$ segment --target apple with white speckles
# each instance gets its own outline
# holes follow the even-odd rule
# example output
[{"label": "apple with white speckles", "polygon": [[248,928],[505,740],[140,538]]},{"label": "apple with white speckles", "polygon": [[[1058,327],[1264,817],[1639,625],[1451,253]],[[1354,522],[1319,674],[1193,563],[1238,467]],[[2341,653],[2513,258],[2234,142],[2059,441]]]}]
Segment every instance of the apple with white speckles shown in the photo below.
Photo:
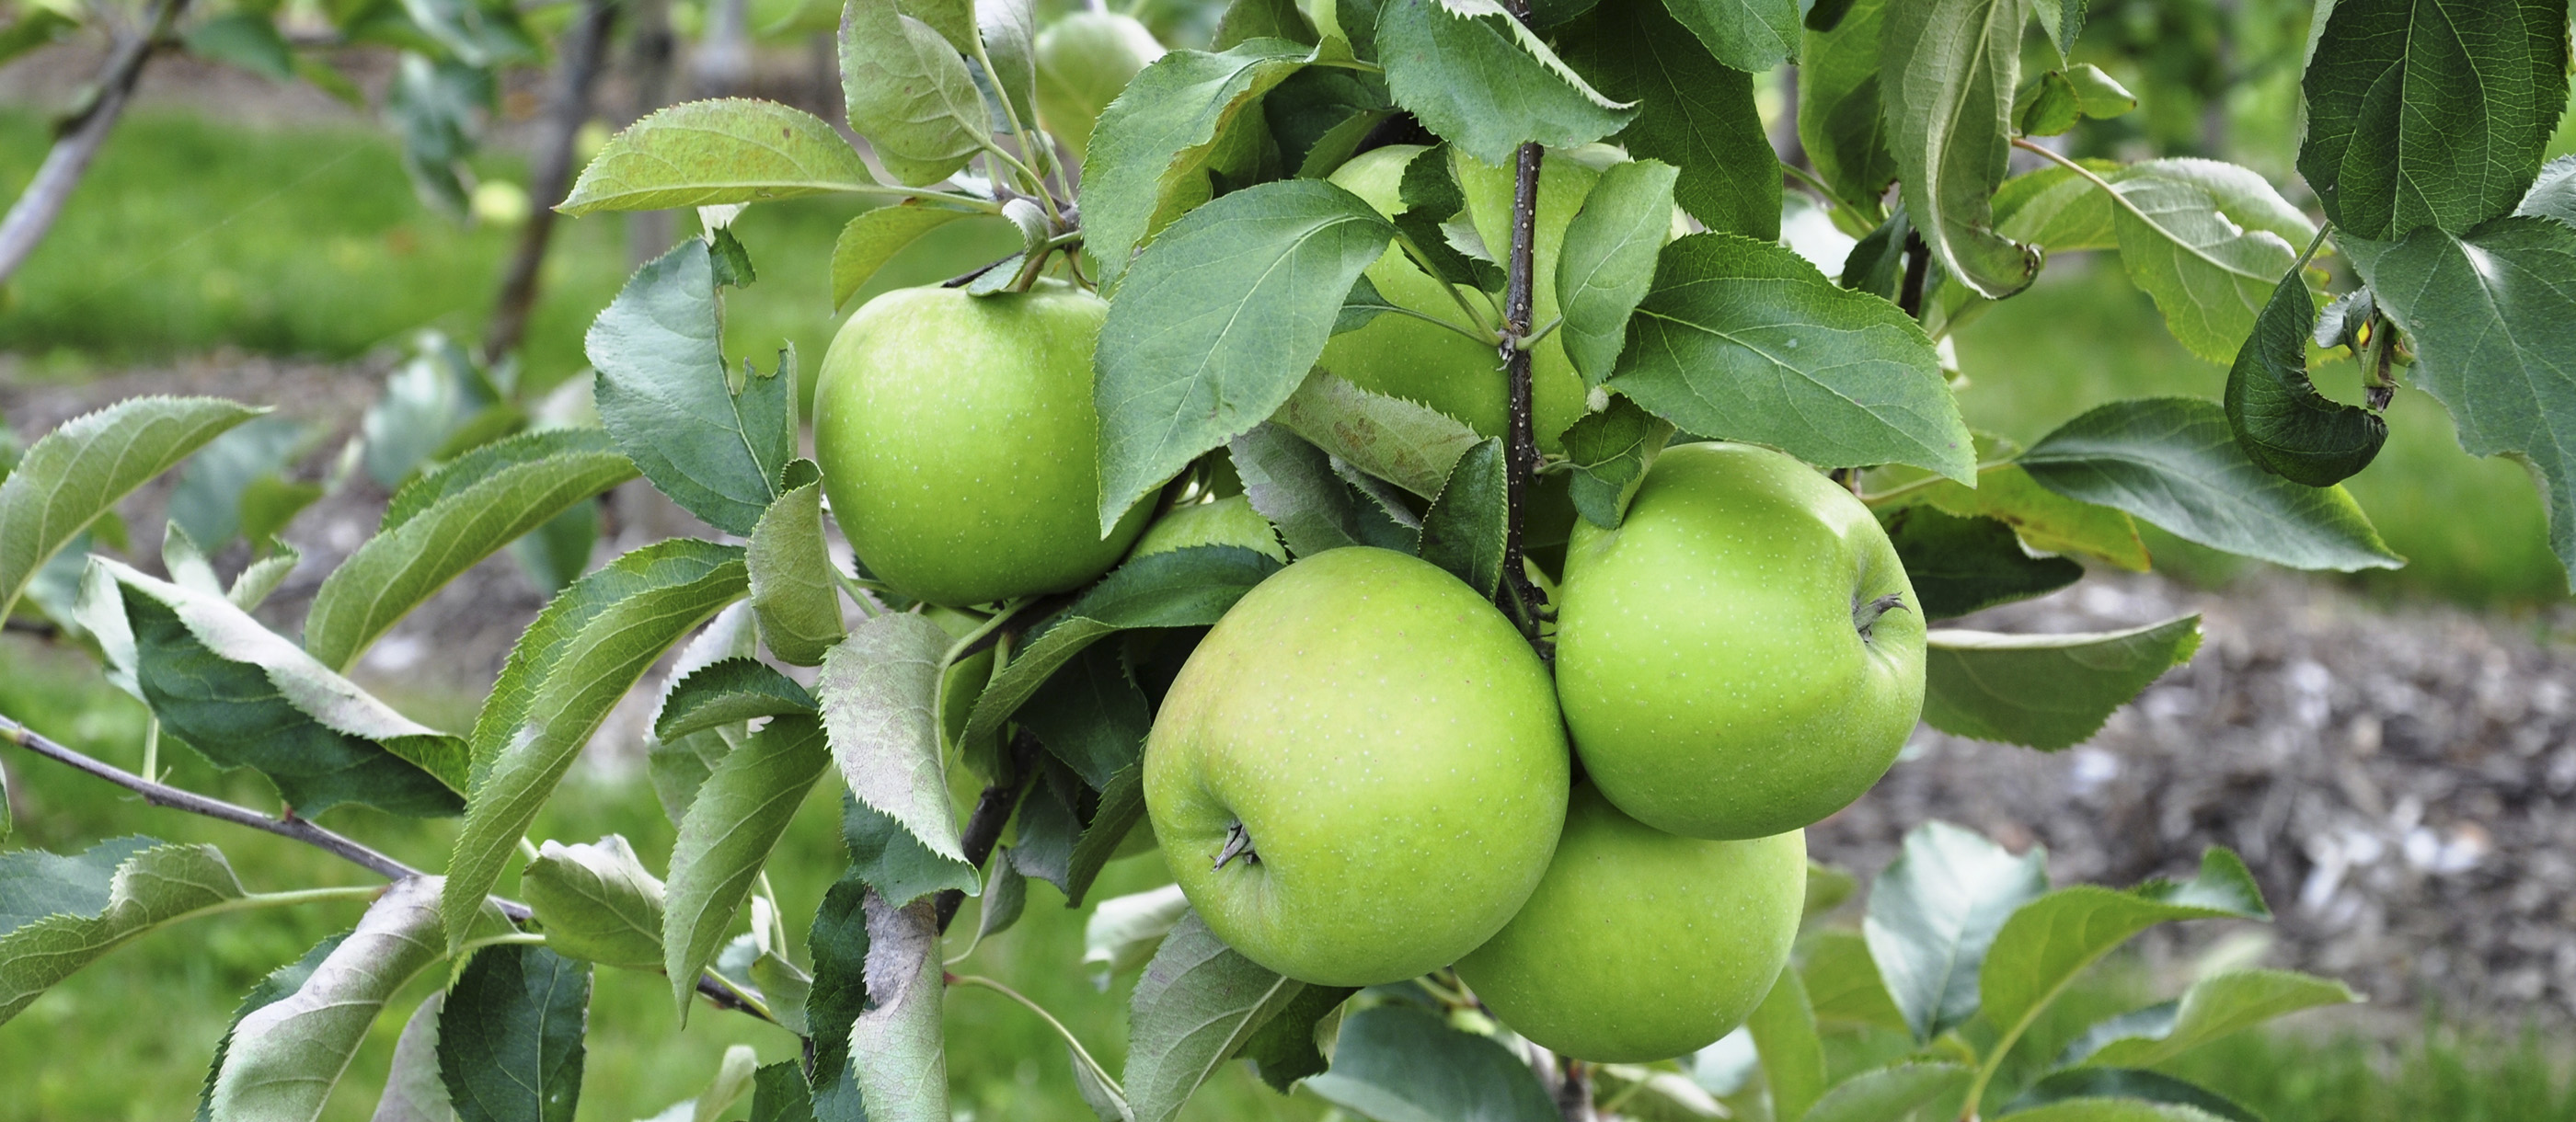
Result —
[{"label": "apple with white speckles", "polygon": [[1707,443],[1669,449],[1655,462],[1619,529],[1578,525],[1571,539],[1561,588],[1557,667],[1558,694],[1576,751],[1593,783],[1622,811],[1658,829],[1699,839],[1762,838],[1810,825],[1850,803],[1883,776],[1917,723],[1924,693],[1925,624],[1902,562],[1871,512],[1849,492],[1785,453],[1747,445]]},{"label": "apple with white speckles", "polygon": [[1148,811],[1173,873],[1197,912],[1225,942],[1264,967],[1311,983],[1358,986],[1398,981],[1447,965],[1483,943],[1517,913],[1549,865],[1566,814],[1570,760],[1548,674],[1528,644],[1499,611],[1446,571],[1407,554],[1352,546],[1306,557],[1264,581],[1232,608],[1193,652],[1166,697],[1145,748],[1143,781]]},{"label": "apple with white speckles", "polygon": [[816,456],[835,519],[871,574],[905,596],[942,605],[970,605],[1075,588],[1106,571],[1133,543],[1147,519],[1147,503],[1130,511],[1104,539],[1097,525],[1097,432],[1091,356],[1108,305],[1087,291],[1050,279],[1023,293],[978,297],[944,286],[903,289],[877,296],[851,315],[824,357],[815,397]]}]

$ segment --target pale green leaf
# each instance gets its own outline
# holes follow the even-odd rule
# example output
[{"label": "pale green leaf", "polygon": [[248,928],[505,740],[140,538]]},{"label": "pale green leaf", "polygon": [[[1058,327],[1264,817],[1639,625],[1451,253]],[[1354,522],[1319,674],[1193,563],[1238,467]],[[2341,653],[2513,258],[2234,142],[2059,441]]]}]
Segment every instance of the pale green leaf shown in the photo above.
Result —
[{"label": "pale green leaf", "polygon": [[1210,199],[1207,167],[1222,129],[1257,99],[1304,65],[1309,49],[1287,41],[1262,38],[1219,53],[1185,50],[1164,54],[1145,67],[1101,113],[1090,136],[1081,181],[1085,246],[1098,260],[1104,289],[1115,286],[1128,268],[1132,252],[1186,210]]},{"label": "pale green leaf", "polygon": [[1895,87],[1880,94],[1905,206],[1939,264],[1979,295],[1999,299],[2025,288],[2038,272],[2040,254],[1995,232],[1990,198],[2006,176],[2012,134],[2011,107],[2019,81],[2019,48],[2026,17],[2025,0],[1888,0],[1881,36],[1880,74],[1897,76]]},{"label": "pale green leaf", "polygon": [[[2075,169],[2053,164],[2008,179],[1997,192],[1993,204],[1997,230],[2004,236],[2055,252],[2116,249],[2119,245],[2112,197]],[[2083,168],[2106,180],[2116,180],[2122,173],[2120,165],[2097,159],[2077,160]]]},{"label": "pale green leaf", "polygon": [[72,419],[37,441],[0,483],[0,618],[8,615],[23,589],[47,560],[129,492],[163,472],[218,435],[262,412],[235,402],[211,398],[146,397],[133,399]]},{"label": "pale green leaf", "polygon": [[1664,246],[1652,290],[1638,308],[1610,388],[1691,433],[1768,444],[1824,468],[1899,463],[1924,466],[1961,481],[1974,478],[1974,444],[1943,377],[1932,345],[1919,327],[1887,300],[1835,286],[1793,250],[1732,235],[1699,233]]},{"label": "pale green leaf", "polygon": [[671,645],[745,591],[742,550],[689,539],[674,539],[643,547],[582,578],[549,604],[519,639],[480,714],[472,738],[473,775],[465,824],[451,853],[445,911],[451,948],[462,943],[469,921],[564,773],[615,704]]},{"label": "pale green leaf", "polygon": [[1095,399],[1100,420],[1101,523],[1104,534],[1137,500],[1200,455],[1268,418],[1294,393],[1320,355],[1352,284],[1393,238],[1392,227],[1360,198],[1324,180],[1288,180],[1252,186],[1200,207],[1175,224],[1139,259],[1112,303],[1097,346]]},{"label": "pale green leaf", "polygon": [[386,1072],[385,1088],[371,1117],[371,1122],[453,1122],[453,1109],[437,1064],[437,1029],[444,993],[432,994],[416,1008],[398,1037]]},{"label": "pale green leaf", "polygon": [[[1344,1018],[1329,1070],[1305,1081],[1306,1088],[1324,1100],[1365,1117],[1398,1122],[1453,1120],[1484,1122],[1553,1122],[1561,1116],[1528,1064],[1496,1040],[1454,1028],[1429,1011],[1396,1001],[1363,1009]],[[1287,987],[1302,988],[1299,982],[1281,980]]]},{"label": "pale green leaf", "polygon": [[1874,1027],[1900,1032],[1909,1030],[1905,1017],[1895,1005],[1871,957],[1865,938],[1860,932],[1829,928],[1813,933],[1804,946],[1804,962],[1798,967],[1819,1024]]},{"label": "pale green leaf", "polygon": [[201,1092],[197,1116],[198,1122],[210,1122],[214,1087],[229,1054],[234,1032],[242,1020],[253,1012],[292,995],[302,987],[327,958],[348,937],[346,932],[326,937],[294,961],[272,971],[256,984],[237,1007],[224,1036],[218,1043]]},{"label": "pale green leaf", "polygon": [[1559,328],[1567,356],[1588,384],[1596,385],[1610,377],[1626,340],[1628,319],[1654,282],[1658,255],[1670,234],[1677,169],[1658,160],[1614,164],[1602,174],[1564,234],[1555,281],[1563,322]]},{"label": "pale green leaf", "polygon": [[1561,35],[1564,57],[1594,79],[1607,96],[1636,104],[1634,118],[1613,138],[1635,158],[1659,160],[1678,169],[1673,198],[1709,229],[1773,241],[1779,233],[1782,175],[1755,103],[1753,75],[1720,64],[1676,21],[1661,0],[1601,0],[1589,17],[1569,25]]},{"label": "pale green leaf", "polygon": [[639,120],[612,137],[584,169],[560,209],[570,216],[605,210],[654,210],[755,202],[824,193],[872,190],[878,185],[855,150],[823,119],[775,102],[744,98],[726,98],[669,105]]},{"label": "pale green leaf", "polygon": [[719,763],[682,820],[672,856],[661,931],[665,970],[672,981],[675,1002],[685,1019],[701,969],[714,958],[763,865],[831,757],[819,719],[802,715],[778,715]]},{"label": "pale green leaf", "polygon": [[973,212],[939,205],[921,200],[906,200],[900,203],[869,210],[848,221],[836,241],[830,258],[834,308],[844,305],[895,255],[927,233],[957,219],[975,216]]},{"label": "pale green leaf", "polygon": [[2090,1105],[2069,1108],[2059,1116],[2062,1122],[2102,1118],[2131,1119],[2142,1105],[2157,1104],[2161,1108],[2182,1108],[2179,1113],[2161,1112],[2145,1116],[2157,1122],[2206,1122],[2212,1118],[2229,1122],[2264,1122],[2262,1117],[2207,1089],[2154,1071],[2122,1068],[2085,1067],[2051,1073],[2000,1108],[1999,1116],[2023,1117],[2050,1105],[2071,1100],[2094,1100]]},{"label": "pale green leaf", "polygon": [[866,620],[827,655],[816,684],[831,749],[852,792],[865,804],[896,819],[935,855],[963,860],[954,809],[949,803],[940,724],[935,710],[942,659],[952,640],[937,624],[919,615],[887,613]]},{"label": "pale green leaf", "polygon": [[[2081,1097],[2052,1102],[2010,1116],[2023,1122],[2223,1122],[2226,1116],[2181,1103],[2150,1101],[2138,1098]],[[2126,1091],[2133,1096],[2142,1088],[2131,1087]]]},{"label": "pale green leaf", "polygon": [[1992,463],[1995,454],[1989,454],[1973,490],[1950,480],[1938,480],[1906,496],[1906,501],[1922,501],[1954,516],[1990,518],[2012,526],[2025,545],[2041,553],[2080,553],[2132,571],[2147,571],[2151,560],[2129,515],[2120,510],[2077,501],[2041,486],[2021,466],[2009,463]]},{"label": "pale green leaf", "polygon": [[1955,1064],[1913,1061],[1865,1071],[1832,1087],[1803,1115],[1803,1122],[1891,1122],[1909,1117],[1918,1108],[1963,1094],[1973,1077],[1969,1069]]},{"label": "pale green leaf", "polygon": [[685,241],[638,271],[589,329],[585,351],[598,371],[595,392],[601,420],[618,446],[656,487],[686,509],[729,533],[748,535],[782,487],[783,471],[797,450],[792,350],[779,371],[766,375],[747,369],[739,392],[730,387],[721,344],[721,323],[712,258],[703,241]]},{"label": "pale green leaf", "polygon": [[[283,477],[321,434],[301,421],[272,414],[255,418],[216,437],[189,460],[169,498],[167,514],[172,522],[185,528],[192,540],[209,549],[222,549],[237,533],[256,541],[282,527],[284,517],[250,518],[245,506],[256,484],[272,494],[286,486]],[[307,487],[290,502],[287,518],[320,493]]]},{"label": "pale green leaf", "polygon": [[598,429],[566,429],[523,435],[488,444],[410,483],[395,495],[379,531],[322,582],[305,623],[305,648],[324,665],[344,670],[410,611],[489,555],[583,501],[635,476],[635,468]]},{"label": "pale green leaf", "polygon": [[1870,225],[1876,221],[1878,200],[1898,174],[1887,116],[1881,108],[1881,29],[1887,14],[1887,0],[1852,0],[1839,21],[1828,31],[1807,30],[1799,63],[1797,122],[1799,138],[1817,174],[1847,206],[1862,211]]},{"label": "pale green leaf", "polygon": [[2200,357],[2219,364],[2231,361],[2281,278],[2291,269],[2315,229],[2256,173],[2239,166],[2201,159],[2169,159],[2133,166],[2120,174],[2113,186],[2130,205],[2112,208],[2123,264],[2133,281],[2155,300],[2174,336]]},{"label": "pale green leaf", "polygon": [[[956,47],[930,25],[899,10],[896,0],[845,0],[838,41],[843,94],[850,128],[869,141],[880,163],[901,184],[933,184],[958,170],[986,143],[988,116],[985,103]],[[973,35],[971,12],[964,21],[963,34]]]},{"label": "pale green leaf", "polygon": [[2048,890],[2044,850],[2040,846],[2017,858],[1973,831],[1935,820],[1908,832],[1901,855],[1874,881],[1863,929],[1867,947],[1888,992],[1918,1041],[1928,1041],[1973,1016],[1979,1009],[1978,973],[1998,932],[2015,911]]},{"label": "pale green leaf", "polygon": [[1176,883],[1155,889],[1101,900],[1085,923],[1083,965],[1092,968],[1094,986],[1106,990],[1112,977],[1145,967],[1189,908],[1187,900]]},{"label": "pale green leaf", "polygon": [[[1032,0],[972,0],[968,5],[993,68],[988,74],[979,63],[970,69],[995,104],[994,131],[1007,132],[1014,117],[1024,129],[1038,129],[1034,106],[1036,72],[1034,11]],[[1037,156],[1033,163],[1042,173],[1052,171],[1053,147],[1034,143],[1027,147]],[[960,50],[973,58],[972,44],[960,44]],[[999,103],[1007,100],[1009,113],[1000,112]]]},{"label": "pale green leaf", "polygon": [[1379,508],[1354,493],[1352,486],[1334,470],[1333,456],[1276,422],[1266,422],[1229,441],[1229,459],[1246,486],[1246,502],[1273,525],[1290,553],[1300,557],[1350,545],[1370,543],[1370,526]]},{"label": "pale green leaf", "polygon": [[1186,913],[1173,926],[1135,987],[1130,1004],[1129,1048],[1122,1082],[1136,1122],[1170,1122],[1203,1082],[1238,1051],[1257,1030],[1294,1000],[1306,984],[1264,969],[1225,945],[1194,913]]},{"label": "pale green leaf", "polygon": [[567,845],[551,840],[540,844],[538,857],[523,870],[521,884],[549,946],[561,955],[607,965],[638,969],[658,969],[663,963],[664,884],[645,869],[624,837],[613,833],[594,843]]},{"label": "pale green leaf", "polygon": [[1800,976],[1795,970],[1783,970],[1769,994],[1747,1019],[1744,1026],[1753,1039],[1776,1117],[1787,1119],[1801,1118],[1825,1091],[1827,1084],[1827,1070],[1815,1014]]},{"label": "pale green leaf", "polygon": [[246,895],[224,857],[211,846],[167,844],[142,836],[103,841],[77,857],[62,857],[36,850],[0,854],[0,1024],[13,1018],[44,991],[107,953],[161,926],[222,909]]},{"label": "pale green leaf", "polygon": [[2013,635],[1936,628],[1927,635],[1925,721],[1950,734],[2051,750],[2072,746],[2091,737],[2117,708],[2128,703],[2167,670],[2188,662],[2200,644],[2199,616],[2191,615],[2112,633]]},{"label": "pale green leaf", "polygon": [[[692,733],[670,741],[651,736],[646,743],[648,777],[671,825],[676,827],[706,776],[748,731],[743,725],[728,725]],[[695,672],[727,658],[753,659],[758,652],[754,615],[748,602],[737,602],[725,608],[679,650],[662,681],[653,723],[658,724],[673,688]]]},{"label": "pale green leaf", "polygon": [[819,707],[810,692],[775,669],[747,656],[733,656],[677,674],[652,725],[656,737],[667,742],[721,726],[739,726],[753,719],[783,715],[814,715]]},{"label": "pale green leaf", "polygon": [[867,943],[865,973],[867,1004],[851,1025],[848,1039],[852,1065],[871,1122],[951,1122],[942,1023],[945,984],[934,904],[926,898],[897,909],[872,892],[864,901]]},{"label": "pale green leaf", "polygon": [[1323,369],[1309,374],[1272,420],[1361,470],[1425,498],[1436,496],[1458,458],[1481,439],[1464,423],[1420,404],[1368,391]]},{"label": "pale green leaf", "polygon": [[2184,882],[2150,881],[2126,892],[2095,885],[2078,885],[2052,892],[2019,909],[2002,925],[1980,967],[1978,985],[1982,1016],[2015,1037],[2087,967],[2144,929],[2168,921],[2207,918],[2271,919],[2258,888],[2240,859],[2225,849],[2213,847],[2204,853],[2198,877]]},{"label": "pale green leaf", "polygon": [[2341,982],[2291,971],[2247,970],[2217,974],[2194,983],[2178,1001],[2159,1004],[2099,1022],[2068,1046],[2058,1062],[2123,1067],[2142,1067],[2158,1064],[2220,1037],[2305,1009],[2358,1002],[2362,999]]},{"label": "pale green leaf", "polygon": [[828,648],[846,634],[824,533],[819,484],[809,482],[784,492],[761,517],[750,536],[746,554],[751,602],[760,620],[760,631],[771,652],[783,662],[807,666],[820,664]]},{"label": "pale green leaf", "polygon": [[2192,398],[2148,398],[2105,404],[2069,421],[2022,453],[2017,462],[2039,484],[2070,499],[2119,509],[2182,537],[2220,550],[2301,569],[2397,568],[2404,560],[2390,552],[2349,494],[2342,487],[2310,488],[2265,471],[2242,453],[2218,403]]},{"label": "pale green leaf", "polygon": [[2566,155],[2550,161],[2543,169],[2538,179],[2516,208],[2516,215],[2551,218],[2576,228],[2576,155]]}]

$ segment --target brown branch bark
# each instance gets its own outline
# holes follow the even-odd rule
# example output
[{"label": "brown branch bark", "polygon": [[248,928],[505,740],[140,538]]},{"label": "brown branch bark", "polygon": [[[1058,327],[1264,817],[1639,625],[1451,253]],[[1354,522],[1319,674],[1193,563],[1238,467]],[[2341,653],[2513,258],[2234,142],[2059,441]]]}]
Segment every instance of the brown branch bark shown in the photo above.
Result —
[{"label": "brown branch bark", "polygon": [[1547,610],[1544,594],[1528,576],[1524,563],[1525,508],[1541,456],[1535,439],[1532,400],[1532,357],[1524,342],[1531,330],[1533,299],[1533,252],[1536,199],[1544,152],[1540,144],[1523,144],[1517,154],[1511,241],[1506,269],[1505,322],[1501,350],[1508,387],[1506,454],[1506,533],[1500,598],[1524,636],[1546,658],[1550,652],[1540,637],[1540,623]]},{"label": "brown branch bark", "polygon": [[615,0],[585,0],[580,13],[561,41],[556,83],[545,112],[544,127],[532,167],[529,194],[533,205],[505,278],[484,345],[485,361],[497,361],[520,347],[538,292],[540,271],[548,249],[557,208],[568,194],[577,134],[591,114],[593,93],[619,5]]},{"label": "brown branch bark", "polygon": [[115,42],[95,84],[95,93],[88,105],[67,123],[42,164],[0,223],[0,284],[10,279],[40,245],[122,115],[146,63],[173,22],[190,0],[157,0],[144,24]]},{"label": "brown branch bark", "polygon": [[[1012,775],[984,789],[960,834],[960,844],[970,864],[981,870],[999,841],[1001,834],[1036,771],[1035,759],[1039,746],[1025,729],[1016,734],[1011,748]],[[958,889],[946,889],[934,899],[938,928],[944,935],[962,906],[964,893]]]}]

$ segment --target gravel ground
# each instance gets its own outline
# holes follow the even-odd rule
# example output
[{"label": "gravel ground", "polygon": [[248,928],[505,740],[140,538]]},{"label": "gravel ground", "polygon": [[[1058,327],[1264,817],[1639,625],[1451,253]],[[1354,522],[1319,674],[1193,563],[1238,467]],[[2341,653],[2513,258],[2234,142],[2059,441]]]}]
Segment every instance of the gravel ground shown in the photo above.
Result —
[{"label": "gravel ground", "polygon": [[[2108,630],[2200,612],[2207,638],[2195,661],[2162,679],[2087,745],[2051,755],[1920,731],[1904,760],[1871,794],[1810,832],[1816,856],[1868,873],[1885,865],[1906,828],[1936,817],[1979,829],[2015,850],[2045,844],[2056,880],[2128,884],[2150,876],[2188,874],[2207,844],[2235,847],[2254,870],[2279,916],[2269,961],[2341,977],[2391,1015],[2430,1003],[2503,1026],[2576,1024],[2576,640],[2576,605],[2507,618],[2424,604],[2377,604],[2325,583],[2272,572],[2206,592],[2153,576],[2099,575],[2052,597],[1989,611],[1960,625],[2012,632]],[[88,409],[137,393],[211,393],[270,403],[331,429],[306,470],[318,476],[376,392],[392,360],[333,365],[222,357],[72,387],[28,382],[0,355],[0,409],[24,440]],[[399,697],[472,696],[488,684],[542,598],[504,553],[463,576],[372,649],[354,676]],[[386,495],[363,477],[306,513],[288,532],[305,563],[261,613],[283,629],[299,618],[321,578],[372,532]],[[639,481],[613,493],[600,558],[667,535],[707,532]],[[2148,940],[2151,959],[2197,954],[2222,932],[2182,930]],[[155,541],[167,479],[129,504],[138,544]],[[631,738],[643,719],[641,703],[612,723],[607,739]],[[238,543],[220,567],[240,564]]]}]

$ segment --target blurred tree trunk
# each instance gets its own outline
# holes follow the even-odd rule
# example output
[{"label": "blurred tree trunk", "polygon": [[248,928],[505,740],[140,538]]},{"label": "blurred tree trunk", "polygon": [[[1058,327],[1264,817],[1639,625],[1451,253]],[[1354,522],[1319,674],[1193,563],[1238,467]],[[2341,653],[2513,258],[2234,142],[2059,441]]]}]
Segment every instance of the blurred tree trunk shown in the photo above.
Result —
[{"label": "blurred tree trunk", "polygon": [[752,56],[748,25],[747,0],[709,0],[705,30],[692,59],[692,94],[700,99],[734,96],[746,91],[752,76]]},{"label": "blurred tree trunk", "polygon": [[529,184],[532,209],[511,262],[485,342],[485,361],[494,362],[520,348],[538,292],[539,280],[558,206],[568,193],[578,132],[591,115],[593,94],[618,7],[616,0],[584,0],[581,11],[559,43],[556,80],[543,116]]},{"label": "blurred tree trunk", "polygon": [[148,60],[174,21],[187,6],[188,0],[157,0],[140,26],[115,40],[87,101],[63,124],[49,154],[0,223],[0,283],[5,283],[35,251],[119,120]]},{"label": "blurred tree trunk", "polygon": [[[670,0],[635,0],[634,25],[629,50],[629,64],[633,73],[632,98],[627,116],[629,124],[662,108],[669,98],[676,43],[670,21]],[[668,210],[632,212],[626,217],[626,233],[630,265],[639,267],[668,249],[675,238],[674,214]]]}]

